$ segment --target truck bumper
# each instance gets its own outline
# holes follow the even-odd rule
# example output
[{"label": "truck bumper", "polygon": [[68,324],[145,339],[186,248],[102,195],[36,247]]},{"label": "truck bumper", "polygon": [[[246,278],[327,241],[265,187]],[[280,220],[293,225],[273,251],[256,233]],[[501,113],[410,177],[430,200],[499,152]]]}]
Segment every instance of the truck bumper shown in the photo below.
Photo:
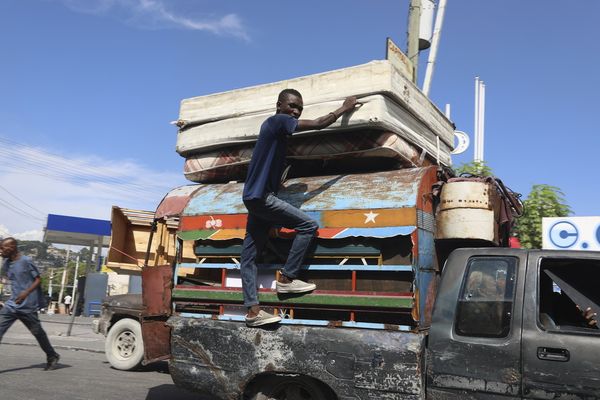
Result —
[{"label": "truck bumper", "polygon": [[167,322],[172,327],[170,371],[175,384],[190,390],[209,393],[220,399],[238,399],[254,378],[262,374],[298,374],[319,380],[333,390],[339,398],[377,399],[424,399],[423,370],[424,335],[410,332],[287,325],[282,325],[267,329],[247,328],[245,323],[173,316]]}]

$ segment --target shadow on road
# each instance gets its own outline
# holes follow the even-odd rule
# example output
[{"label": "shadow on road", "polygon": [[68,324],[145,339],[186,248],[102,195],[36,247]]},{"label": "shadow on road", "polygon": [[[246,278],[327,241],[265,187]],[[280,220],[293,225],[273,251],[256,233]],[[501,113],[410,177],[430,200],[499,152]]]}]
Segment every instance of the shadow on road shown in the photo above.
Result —
[{"label": "shadow on road", "polygon": [[162,400],[166,399],[173,400],[215,400],[214,398],[200,395],[177,387],[173,384],[164,384],[151,388],[149,390],[145,400]]},{"label": "shadow on road", "polygon": [[0,370],[0,374],[5,373],[13,372],[22,370],[33,369],[42,369],[44,368],[46,364],[45,363],[43,364],[37,364],[31,365],[27,367],[14,368],[10,369]]},{"label": "shadow on road", "polygon": [[[38,369],[43,370],[46,366],[45,362],[40,364],[35,364],[25,367],[14,368],[10,369],[0,370],[0,374],[14,372],[23,370],[34,369]],[[59,363],[55,368],[54,370],[55,370],[66,368],[70,368],[71,366],[70,365],[62,364]],[[52,371],[48,371],[49,373]]]}]

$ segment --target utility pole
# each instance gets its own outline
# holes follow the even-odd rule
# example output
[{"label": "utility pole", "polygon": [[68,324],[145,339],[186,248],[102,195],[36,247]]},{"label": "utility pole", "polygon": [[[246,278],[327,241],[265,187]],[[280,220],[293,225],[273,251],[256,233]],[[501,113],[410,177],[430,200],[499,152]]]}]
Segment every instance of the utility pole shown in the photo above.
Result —
[{"label": "utility pole", "polygon": [[475,102],[474,125],[474,155],[473,159],[475,163],[480,163],[484,162],[484,144],[485,110],[485,84],[479,77],[475,77]]},{"label": "utility pole", "polygon": [[417,83],[419,48],[419,31],[421,11],[421,0],[411,0],[409,10],[407,42],[407,55],[412,63],[413,69],[413,83]]},{"label": "utility pole", "polygon": [[436,16],[431,47],[429,52],[429,56],[423,85],[423,92],[427,97],[430,91],[431,83],[433,76],[437,54],[443,23],[446,5],[446,0],[440,0],[437,11]]},{"label": "utility pole", "polygon": [[61,282],[61,286],[58,299],[58,304],[62,303],[62,299],[63,297],[67,271],[68,267],[69,260],[70,254],[70,245],[67,249],[66,260],[65,267],[63,271]]},{"label": "utility pole", "polygon": [[80,256],[78,254],[77,256],[75,268],[75,271],[73,281],[72,293],[72,297],[74,300],[76,292],[78,281],[78,272],[80,260]]},{"label": "utility pole", "polygon": [[62,302],[64,291],[66,280],[67,270],[66,266],[63,270],[62,274],[61,285],[58,300],[58,304],[61,304]]},{"label": "utility pole", "polygon": [[54,275],[54,269],[52,268],[50,268],[49,280],[48,291],[48,295],[51,299],[52,297],[53,291],[53,287],[52,283]]}]

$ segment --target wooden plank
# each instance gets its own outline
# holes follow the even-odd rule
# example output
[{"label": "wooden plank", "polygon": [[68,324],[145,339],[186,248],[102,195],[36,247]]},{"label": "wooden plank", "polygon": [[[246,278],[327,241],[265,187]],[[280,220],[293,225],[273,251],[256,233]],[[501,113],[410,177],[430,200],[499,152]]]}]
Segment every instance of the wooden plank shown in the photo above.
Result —
[{"label": "wooden plank", "polygon": [[[332,246],[325,246],[318,242],[313,249],[311,247],[311,256],[339,256],[344,258],[347,256],[379,256],[381,251],[378,247],[357,244],[353,244],[334,247]],[[242,249],[242,245],[238,244],[223,246],[210,243],[197,242],[194,252],[200,257],[208,257],[216,255],[223,256],[239,257]],[[292,243],[287,243],[273,242],[271,244],[283,252],[288,253]]]},{"label": "wooden plank", "polygon": [[[279,324],[286,325],[322,326],[353,328],[366,329],[387,330],[412,331],[413,327],[406,325],[399,325],[391,326],[388,324],[345,321],[334,323],[330,321],[324,320],[294,319],[283,319]],[[245,322],[245,317],[241,315],[221,315],[217,316],[213,314],[196,313],[188,312],[180,313],[180,317],[206,319],[215,319],[223,321],[230,321]]]},{"label": "wooden plank", "polygon": [[[342,271],[377,271],[400,272],[409,272],[413,270],[412,265],[361,265],[345,264],[341,265],[335,264],[309,264],[300,266],[302,270]],[[230,270],[240,269],[239,264],[235,263],[180,263],[176,268],[181,268],[200,269],[204,268],[209,269],[220,269],[222,268]],[[276,270],[281,269],[281,264],[258,264],[258,268],[265,270]]]},{"label": "wooden plank", "polygon": [[[374,308],[413,308],[413,298],[411,293],[395,294],[383,294],[370,292],[347,292],[317,291],[300,296],[288,295],[282,295],[270,290],[259,290],[259,299],[261,304],[298,305],[308,305],[353,308],[360,308],[365,307]],[[184,300],[204,301],[214,303],[222,302],[233,303],[243,302],[243,297],[241,289],[217,290],[213,287],[205,288],[188,288],[178,285],[173,291],[173,299]]]}]

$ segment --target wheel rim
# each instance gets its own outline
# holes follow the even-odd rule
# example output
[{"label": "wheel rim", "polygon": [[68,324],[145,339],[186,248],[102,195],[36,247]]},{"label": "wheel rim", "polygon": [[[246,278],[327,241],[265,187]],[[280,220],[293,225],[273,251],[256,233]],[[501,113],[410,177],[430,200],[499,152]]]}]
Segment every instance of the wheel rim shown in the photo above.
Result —
[{"label": "wheel rim", "polygon": [[119,356],[124,359],[129,358],[134,354],[136,347],[136,337],[134,333],[130,331],[122,331],[118,336],[115,341],[115,347]]}]

